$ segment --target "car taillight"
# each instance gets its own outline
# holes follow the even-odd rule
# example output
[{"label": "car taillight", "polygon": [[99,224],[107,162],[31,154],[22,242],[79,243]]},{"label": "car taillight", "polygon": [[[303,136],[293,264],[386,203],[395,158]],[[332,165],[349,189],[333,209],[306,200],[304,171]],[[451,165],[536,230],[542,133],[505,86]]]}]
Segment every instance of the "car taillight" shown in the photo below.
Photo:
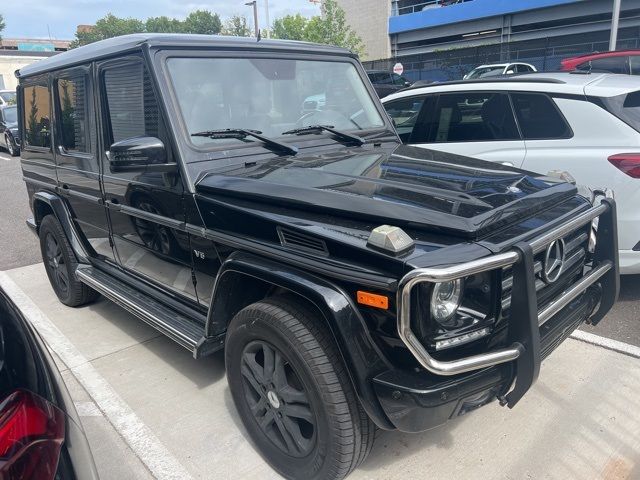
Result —
[{"label": "car taillight", "polygon": [[633,178],[640,178],[640,153],[622,153],[620,154],[616,154],[609,157],[608,161],[617,168],[624,173]]},{"label": "car taillight", "polygon": [[0,404],[0,478],[4,480],[49,480],[55,477],[61,447],[65,434],[65,414],[59,409],[44,399],[30,392],[23,390],[16,390],[3,400]]}]

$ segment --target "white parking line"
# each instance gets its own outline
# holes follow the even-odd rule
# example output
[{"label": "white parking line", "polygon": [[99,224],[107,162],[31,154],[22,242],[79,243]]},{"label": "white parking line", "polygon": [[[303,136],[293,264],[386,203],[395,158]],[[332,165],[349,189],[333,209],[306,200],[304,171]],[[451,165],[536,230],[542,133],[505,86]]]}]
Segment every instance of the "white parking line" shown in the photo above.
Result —
[{"label": "white parking line", "polygon": [[632,357],[640,359],[640,348],[626,343],[592,334],[581,330],[577,330],[572,333],[571,338],[578,340],[597,346],[628,355]]},{"label": "white parking line", "polygon": [[154,477],[160,480],[168,479],[185,480],[193,478],[188,472],[160,441],[100,374],[50,320],[5,272],[0,272],[0,285],[24,315],[36,328],[51,348],[69,368],[72,373],[87,392],[95,404]]}]

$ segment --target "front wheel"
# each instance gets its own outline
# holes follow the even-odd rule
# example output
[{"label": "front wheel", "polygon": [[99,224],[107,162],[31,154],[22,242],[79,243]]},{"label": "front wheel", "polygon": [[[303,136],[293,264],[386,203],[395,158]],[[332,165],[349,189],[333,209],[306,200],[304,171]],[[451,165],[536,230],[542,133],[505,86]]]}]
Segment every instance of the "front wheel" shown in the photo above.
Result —
[{"label": "front wheel", "polygon": [[19,155],[19,151],[18,147],[14,143],[13,139],[8,136],[5,136],[5,140],[8,152],[12,157],[15,156]]},{"label": "front wheel", "polygon": [[320,318],[313,312],[294,298],[280,297],[256,303],[245,308],[234,317],[228,328],[225,355],[228,381],[233,398],[243,423],[260,453],[277,472],[289,479],[320,480],[344,478],[363,461],[371,449],[374,435],[374,425],[359,404],[334,342]]}]

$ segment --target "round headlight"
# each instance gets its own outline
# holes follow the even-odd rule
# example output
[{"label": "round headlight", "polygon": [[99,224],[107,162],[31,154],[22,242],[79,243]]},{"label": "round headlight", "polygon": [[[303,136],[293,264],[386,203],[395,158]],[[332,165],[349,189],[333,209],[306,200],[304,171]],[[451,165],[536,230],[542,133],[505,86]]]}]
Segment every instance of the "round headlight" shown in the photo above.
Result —
[{"label": "round headlight", "polygon": [[454,316],[460,306],[462,295],[462,281],[459,279],[453,281],[437,283],[434,285],[431,297],[431,312],[432,318],[439,322],[445,322]]}]

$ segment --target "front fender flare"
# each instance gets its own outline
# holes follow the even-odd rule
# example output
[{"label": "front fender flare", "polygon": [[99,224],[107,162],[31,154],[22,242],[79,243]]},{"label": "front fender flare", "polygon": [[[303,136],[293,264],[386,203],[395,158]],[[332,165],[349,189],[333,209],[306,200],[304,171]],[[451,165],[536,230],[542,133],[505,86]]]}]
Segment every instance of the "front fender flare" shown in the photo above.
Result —
[{"label": "front fender flare", "polygon": [[230,318],[216,318],[216,302],[225,302],[233,282],[226,282],[225,279],[238,274],[247,276],[286,290],[302,297],[316,308],[321,314],[337,345],[357,395],[363,407],[372,420],[382,429],[395,429],[382,410],[372,385],[372,378],[390,368],[389,362],[372,339],[364,319],[351,298],[338,286],[325,279],[287,265],[244,252],[234,252],[223,263],[217,276],[206,326],[206,335],[211,336],[222,333],[226,328]]}]

